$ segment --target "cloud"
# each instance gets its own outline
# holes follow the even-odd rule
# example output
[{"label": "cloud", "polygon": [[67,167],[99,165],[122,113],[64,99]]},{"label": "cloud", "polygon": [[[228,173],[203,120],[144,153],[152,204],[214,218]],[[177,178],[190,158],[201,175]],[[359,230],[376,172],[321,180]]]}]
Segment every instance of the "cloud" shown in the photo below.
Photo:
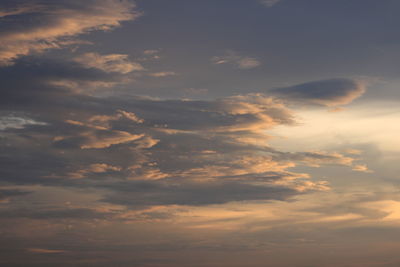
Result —
[{"label": "cloud", "polygon": [[[31,124],[7,129],[5,137],[9,145],[0,146],[1,158],[0,171],[3,182],[25,185],[67,186],[71,188],[88,188],[99,191],[104,202],[127,206],[134,209],[141,209],[155,205],[206,205],[248,200],[287,200],[296,195],[329,190],[329,185],[324,181],[316,181],[307,173],[293,172],[292,168],[301,165],[317,167],[325,165],[339,165],[357,169],[353,164],[352,156],[344,156],[338,153],[316,152],[304,152],[288,153],[277,150],[268,145],[268,130],[281,125],[296,126],[295,114],[280,100],[265,94],[253,94],[239,95],[210,100],[189,100],[185,99],[167,100],[133,96],[96,97],[72,88],[56,86],[53,81],[66,80],[76,81],[79,89],[83,81],[113,81],[123,74],[85,66],[75,61],[64,60],[34,60],[30,57],[16,60],[14,65],[1,68],[0,75],[9,86],[2,89],[2,93],[9,104],[2,107],[7,110],[11,108],[16,112],[29,115],[34,120],[45,124]],[[25,79],[21,81],[19,75],[24,75]],[[24,102],[28,95],[30,101]]]},{"label": "cloud", "polygon": [[190,205],[194,206],[225,203],[231,201],[254,200],[285,200],[299,193],[294,190],[277,186],[273,187],[250,185],[245,183],[229,182],[220,182],[216,183],[208,182],[199,183],[187,182],[181,182],[178,184],[160,184],[147,182],[140,184],[124,184],[119,187],[115,187],[116,193],[106,196],[102,201],[123,205],[128,205],[136,208],[140,207],[164,205]]},{"label": "cloud", "polygon": [[109,218],[117,214],[112,212],[96,210],[96,209],[83,208],[63,207],[56,207],[48,208],[40,206],[35,209],[31,210],[32,209],[23,208],[3,209],[0,213],[0,218],[24,218],[38,220],[58,220],[73,219],[77,220],[98,219],[104,219]]},{"label": "cloud", "polygon": [[0,130],[15,129],[23,129],[25,126],[30,125],[46,125],[46,123],[36,121],[32,119],[24,117],[21,117],[13,115],[8,115],[0,117]]},{"label": "cloud", "polygon": [[145,50],[144,49],[143,54],[148,55],[154,55],[159,53],[159,50]]},{"label": "cloud", "polygon": [[332,107],[349,104],[354,100],[362,95],[366,90],[366,86],[364,82],[355,80],[341,78],[343,79],[332,79],[310,82],[289,87],[270,90],[269,92],[285,100],[300,104],[313,105],[319,105]]},{"label": "cloud", "polygon": [[[103,201],[139,209],[155,205],[205,205],[247,200],[286,200],[293,196],[313,191],[324,191],[330,188],[325,181],[313,181],[309,174],[293,172],[289,169],[302,164],[315,167],[332,164],[352,167],[353,159],[337,153],[309,152],[283,153],[270,147],[267,143],[269,137],[266,131],[278,125],[291,125],[295,123],[292,112],[279,101],[261,94],[240,95],[212,100],[165,100],[137,97],[113,98],[100,98],[76,94],[63,99],[61,106],[50,106],[35,110],[41,120],[46,121],[47,125],[32,125],[23,129],[13,129],[7,133],[8,142],[14,147],[0,147],[3,155],[1,171],[7,182],[17,181],[22,184],[32,184],[89,188],[105,191]],[[72,102],[74,109],[73,115],[68,107]]]},{"label": "cloud", "polygon": [[199,95],[206,94],[210,91],[208,89],[204,88],[186,88],[183,90],[186,94],[193,95]]},{"label": "cloud", "polygon": [[[281,125],[296,126],[295,114],[284,103],[292,91],[299,91],[303,101],[330,101],[343,103],[352,93],[347,82],[327,82],[334,87],[344,88],[345,93],[323,95],[306,94],[303,84],[289,90],[281,100],[261,93],[239,95],[206,100],[194,100],[182,99],[168,100],[134,96],[102,95],[93,90],[101,87],[110,88],[128,82],[130,72],[145,70],[143,66],[131,60],[124,54],[102,54],[90,52],[76,56],[41,56],[28,54],[39,51],[35,46],[50,43],[58,48],[75,41],[78,35],[95,30],[110,30],[124,21],[136,18],[137,14],[133,12],[134,5],[127,1],[105,0],[83,2],[79,1],[35,2],[30,6],[7,9],[4,18],[14,12],[18,23],[21,15],[31,17],[34,22],[26,28],[16,28],[0,34],[0,41],[6,42],[3,50],[11,53],[3,57],[3,66],[0,70],[0,77],[3,85],[0,90],[1,111],[5,114],[23,114],[11,117],[2,117],[4,132],[0,146],[0,182],[21,185],[34,185],[86,189],[95,190],[102,201],[138,209],[159,205],[207,205],[249,200],[287,200],[292,197],[310,192],[330,190],[326,181],[316,181],[308,174],[291,170],[296,166],[303,165],[317,167],[330,164],[346,166],[358,170],[351,157],[336,153],[314,152],[285,153],[275,149],[268,144],[268,131]],[[239,55],[233,51],[228,51],[225,55],[212,58],[213,64],[230,64],[240,69],[253,69],[261,64],[257,59]],[[7,46],[8,42],[13,45],[21,44],[30,47],[25,52],[17,53]],[[148,73],[156,78],[177,74],[170,71]],[[158,56],[159,50],[145,50],[143,57]],[[57,217],[58,211],[43,209],[44,215]],[[66,218],[82,211],[61,211]]]},{"label": "cloud", "polygon": [[[135,113],[129,112],[122,110],[117,110],[116,114],[114,115],[96,115],[89,118],[87,126],[100,129],[106,129],[111,127],[110,123],[122,120],[128,121],[136,123],[144,123],[144,120],[138,117]],[[81,124],[78,122],[74,122],[76,123]]]},{"label": "cloud", "polygon": [[261,62],[255,58],[238,55],[235,51],[228,50],[225,55],[221,56],[216,56],[211,59],[212,63],[217,65],[224,64],[230,64],[240,69],[252,69],[257,67],[261,65]]},{"label": "cloud", "polygon": [[154,77],[161,77],[174,76],[178,74],[172,71],[164,71],[162,72],[149,73],[148,75]]},{"label": "cloud", "polygon": [[3,202],[7,202],[10,198],[15,197],[22,196],[32,193],[28,191],[24,191],[17,189],[10,189],[0,188],[0,203]]},{"label": "cloud", "polygon": [[[23,4],[19,6],[6,7],[8,6],[6,4],[0,12],[0,18],[14,15],[17,15],[29,12],[36,10],[38,10],[38,7],[34,5],[30,4]],[[6,1],[5,1],[6,3],[8,2]]]},{"label": "cloud", "polygon": [[106,72],[115,72],[124,74],[129,73],[133,71],[140,71],[144,70],[144,67],[138,63],[134,62],[128,60],[128,55],[119,54],[115,54],[101,55],[97,53],[86,53],[79,56],[73,60],[80,63],[84,66],[91,68],[96,68],[102,70]]},{"label": "cloud", "polygon": [[361,172],[371,173],[373,171],[369,170],[369,169],[367,165],[363,164],[361,164],[353,166],[353,170]]},{"label": "cloud", "polygon": [[281,159],[284,159],[301,162],[308,166],[319,167],[322,165],[333,165],[352,166],[355,159],[349,156],[346,156],[340,153],[336,152],[313,151],[307,152],[284,152],[276,151],[275,156]]},{"label": "cloud", "polygon": [[68,174],[71,178],[78,179],[84,178],[91,174],[95,174],[111,172],[120,171],[121,169],[122,168],[118,167],[102,163],[95,163],[69,174]]},{"label": "cloud", "polygon": [[[9,106],[11,110],[17,110],[19,105],[29,106],[34,105],[39,108],[38,101],[45,101],[48,105],[52,105],[64,98],[64,100],[76,94],[91,94],[95,89],[102,88],[108,88],[115,85],[126,83],[130,79],[125,74],[117,72],[108,72],[94,66],[90,67],[81,64],[73,60],[32,56],[25,56],[14,61],[14,64],[0,69],[0,76],[3,86],[0,90],[0,101],[4,107]],[[19,78],[24,76],[24,79]]]},{"label": "cloud", "polygon": [[56,254],[65,253],[68,251],[62,250],[51,249],[37,248],[31,248],[27,249],[29,251],[27,252],[42,254]]},{"label": "cloud", "polygon": [[261,65],[261,64],[257,59],[248,57],[244,57],[237,61],[238,68],[239,67],[241,69],[250,69],[255,68]]},{"label": "cloud", "polygon": [[[94,129],[80,131],[79,135],[65,136],[55,136],[54,138],[56,146],[63,147],[74,147],[76,146],[82,149],[97,149],[110,147],[110,146],[124,143],[129,142],[140,139],[145,135],[141,134],[132,134],[128,132],[115,130],[98,129],[94,128]],[[80,125],[80,122],[70,121],[66,121],[72,124]]]},{"label": "cloud", "polygon": [[259,2],[267,7],[271,7],[275,5],[276,4],[282,0],[259,0]]},{"label": "cloud", "polygon": [[[110,30],[116,27],[120,26],[121,22],[136,19],[140,14],[134,11],[135,6],[132,2],[126,1],[112,0],[64,1],[37,1],[39,0],[32,1],[27,5],[20,1],[11,1],[5,0],[0,5],[6,8],[1,14],[2,23],[0,37],[1,48],[0,49],[0,64],[5,65],[12,64],[15,59],[21,56],[50,49],[62,48],[71,44],[75,44],[80,42],[76,37],[82,34],[97,30]],[[8,19],[11,15],[13,19]],[[26,22],[28,18],[29,23]]]}]

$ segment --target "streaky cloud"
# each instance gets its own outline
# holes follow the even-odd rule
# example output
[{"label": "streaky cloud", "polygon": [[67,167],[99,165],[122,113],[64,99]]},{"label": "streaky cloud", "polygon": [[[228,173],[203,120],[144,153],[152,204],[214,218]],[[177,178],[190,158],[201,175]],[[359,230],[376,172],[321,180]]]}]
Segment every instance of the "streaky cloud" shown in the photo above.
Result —
[{"label": "streaky cloud", "polygon": [[[77,37],[82,34],[97,30],[103,31],[112,29],[121,25],[121,22],[136,19],[140,14],[134,10],[135,6],[132,2],[124,0],[94,0],[80,1],[74,0],[70,1],[60,0],[59,1],[39,0],[30,1],[28,5],[21,1],[13,1],[5,0],[0,3],[0,9],[5,7],[5,11],[0,13],[0,42],[1,46],[0,51],[0,65],[7,65],[13,64],[14,60],[21,56],[44,51],[50,49],[59,49],[69,45],[83,43]],[[7,19],[12,15],[12,20]],[[27,19],[30,19],[27,25]]]}]

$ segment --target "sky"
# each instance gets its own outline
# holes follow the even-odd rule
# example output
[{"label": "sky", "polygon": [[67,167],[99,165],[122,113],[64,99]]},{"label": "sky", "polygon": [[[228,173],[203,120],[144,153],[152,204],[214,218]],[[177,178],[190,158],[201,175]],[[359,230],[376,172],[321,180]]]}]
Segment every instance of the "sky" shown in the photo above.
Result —
[{"label": "sky", "polygon": [[92,266],[151,267],[400,267],[400,179],[399,175],[400,145],[400,98],[398,64],[400,57],[399,16],[400,2],[395,0],[58,0],[1,0],[0,8],[0,265],[10,267]]}]

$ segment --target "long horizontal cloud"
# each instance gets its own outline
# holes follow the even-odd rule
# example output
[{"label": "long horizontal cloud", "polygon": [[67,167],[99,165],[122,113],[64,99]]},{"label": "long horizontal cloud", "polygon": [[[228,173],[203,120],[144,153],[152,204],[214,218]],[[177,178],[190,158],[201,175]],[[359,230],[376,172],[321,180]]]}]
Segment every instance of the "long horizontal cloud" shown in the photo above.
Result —
[{"label": "long horizontal cloud", "polygon": [[366,89],[364,82],[350,79],[346,79],[332,79],[309,82],[289,87],[270,90],[269,92],[278,96],[286,100],[292,101],[296,103],[310,105],[319,105],[331,107],[334,106],[338,106],[348,104],[363,94]]},{"label": "long horizontal cloud", "polygon": [[0,203],[6,201],[8,201],[8,199],[14,197],[23,196],[28,194],[31,192],[25,191],[24,191],[16,189],[1,189],[0,187]]},{"label": "long horizontal cloud", "polygon": [[225,203],[231,201],[254,200],[285,200],[299,193],[295,190],[284,186],[278,187],[272,187],[252,185],[244,183],[230,182],[213,182],[193,183],[179,182],[179,184],[157,183],[127,184],[121,184],[121,187],[113,187],[116,192],[105,197],[102,201],[123,205],[128,205],[134,207],[139,207],[166,205],[193,205],[193,206]]}]

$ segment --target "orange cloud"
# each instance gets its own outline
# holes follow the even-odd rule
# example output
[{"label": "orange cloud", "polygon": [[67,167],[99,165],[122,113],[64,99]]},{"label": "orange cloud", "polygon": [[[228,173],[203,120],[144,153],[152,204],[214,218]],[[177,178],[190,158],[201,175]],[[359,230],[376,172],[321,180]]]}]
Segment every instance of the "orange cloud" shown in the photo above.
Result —
[{"label": "orange cloud", "polygon": [[[110,30],[121,25],[122,21],[132,20],[138,17],[139,13],[134,11],[135,5],[128,1],[110,0],[86,1],[64,1],[50,2],[45,5],[41,5],[39,1],[33,1],[29,5],[17,6],[13,9],[4,11],[0,14],[3,18],[14,14],[13,23],[14,26],[20,24],[25,27],[11,27],[14,29],[0,32],[0,64],[5,65],[12,64],[13,60],[21,56],[50,49],[62,48],[68,45],[81,42],[76,37],[81,34],[96,30]],[[35,18],[29,26],[25,26],[26,21],[22,19],[24,14],[28,14]]]}]

